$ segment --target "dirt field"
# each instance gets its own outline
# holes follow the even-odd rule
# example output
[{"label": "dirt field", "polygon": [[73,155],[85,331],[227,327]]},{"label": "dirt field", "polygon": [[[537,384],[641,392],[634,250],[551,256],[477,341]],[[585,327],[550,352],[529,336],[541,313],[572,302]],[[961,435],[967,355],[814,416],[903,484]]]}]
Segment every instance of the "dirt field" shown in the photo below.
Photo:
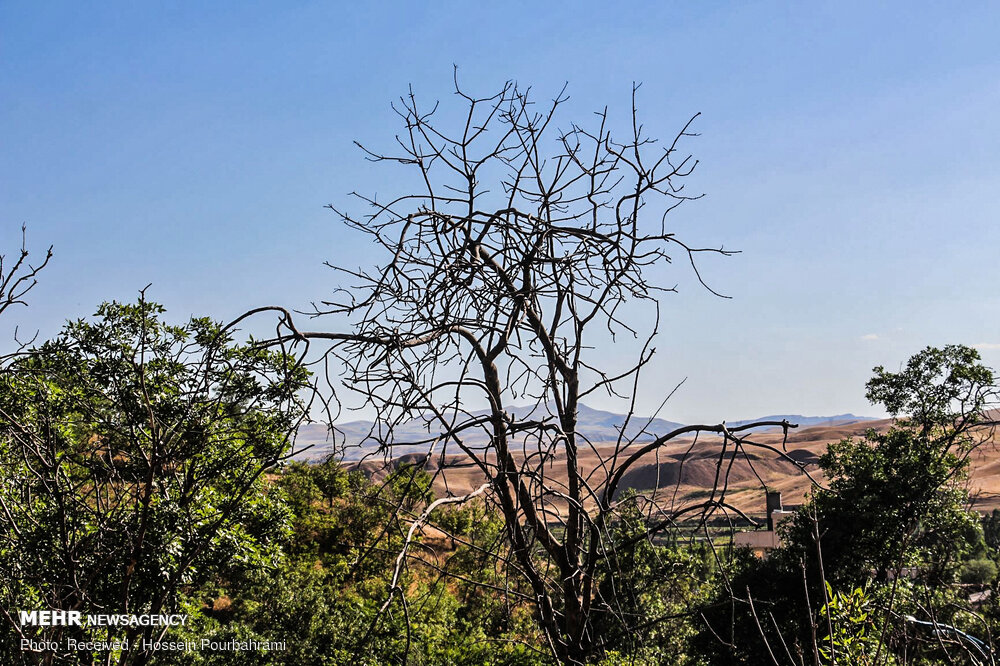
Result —
[{"label": "dirt field", "polygon": [[[727,501],[744,512],[760,515],[764,505],[762,483],[781,492],[785,504],[799,504],[812,486],[812,482],[795,463],[799,463],[819,484],[825,481],[815,464],[829,444],[847,437],[861,436],[869,428],[886,430],[891,421],[883,420],[831,426],[817,426],[791,431],[783,449],[789,460],[762,448],[748,448],[749,460],[740,454],[732,463],[728,477]],[[721,450],[719,439],[702,439],[696,444],[690,439],[683,439],[669,444],[643,458],[622,478],[621,487],[639,490],[660,489],[657,495],[679,503],[706,496],[715,483]],[[970,487],[976,509],[982,511],[1000,508],[1000,450],[995,442],[989,442],[973,455]],[[466,459],[450,455],[442,466],[430,464],[427,470],[435,475],[434,487],[438,496],[466,494],[484,482],[483,474]],[[599,461],[609,459],[614,453],[613,444],[597,444],[580,452],[581,465],[591,474],[591,486],[600,485],[607,476]],[[545,469],[547,483],[561,485],[566,479],[563,455],[557,454]],[[753,441],[782,449],[782,433],[765,432],[754,435]],[[383,463],[369,460],[363,464],[367,472],[376,476],[383,473]],[[416,462],[421,456],[410,454],[392,462]],[[524,459],[527,451],[518,456],[519,462]],[[627,449],[620,461],[632,452]],[[726,467],[732,458],[726,457]]]}]

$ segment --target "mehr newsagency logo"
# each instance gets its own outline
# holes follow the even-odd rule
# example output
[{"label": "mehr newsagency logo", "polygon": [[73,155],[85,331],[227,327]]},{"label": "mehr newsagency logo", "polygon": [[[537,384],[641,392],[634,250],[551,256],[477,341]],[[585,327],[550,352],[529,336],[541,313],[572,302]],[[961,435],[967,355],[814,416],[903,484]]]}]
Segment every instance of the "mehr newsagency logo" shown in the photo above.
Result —
[{"label": "mehr newsagency logo", "polygon": [[[123,640],[107,641],[79,640],[68,637],[62,640],[41,640],[25,638],[21,642],[21,649],[34,652],[54,652],[65,649],[71,650],[126,651],[131,649],[181,651],[257,651],[262,652],[287,650],[285,641],[228,640],[221,641],[204,638],[199,640],[155,641],[144,639],[133,645]],[[53,610],[22,610],[18,612],[21,627],[51,627],[185,627],[188,620],[187,614],[85,614],[79,611]]]},{"label": "mehr newsagency logo", "polygon": [[124,614],[90,614],[84,615],[79,611],[53,610],[39,610],[25,611],[21,610],[19,616],[21,626],[185,626],[188,616],[184,614],[164,614],[146,615]]}]

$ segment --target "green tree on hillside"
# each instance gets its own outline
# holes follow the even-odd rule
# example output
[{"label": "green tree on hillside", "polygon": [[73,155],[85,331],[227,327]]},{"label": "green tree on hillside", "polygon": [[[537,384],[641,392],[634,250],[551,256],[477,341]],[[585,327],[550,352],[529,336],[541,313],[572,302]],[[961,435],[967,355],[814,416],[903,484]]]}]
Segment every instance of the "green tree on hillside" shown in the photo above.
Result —
[{"label": "green tree on hillside", "polygon": [[[157,666],[362,666],[387,664],[476,666],[491,665],[528,666],[549,663],[524,604],[512,608],[484,585],[505,585],[490,553],[502,529],[502,521],[481,504],[469,504],[438,516],[441,523],[453,526],[455,540],[418,537],[411,547],[420,554],[408,561],[398,584],[407,590],[405,609],[383,608],[396,558],[414,514],[396,510],[401,505],[427,501],[428,475],[415,467],[403,466],[384,480],[369,480],[358,472],[324,470],[322,465],[289,464],[276,476],[275,484],[293,509],[292,528],[283,541],[285,556],[276,567],[213,581],[190,595],[215,600],[192,608],[191,625],[169,633],[172,639],[285,641],[285,651],[237,653],[157,653],[154,662]],[[322,497],[315,486],[333,472],[343,480],[333,498]],[[444,562],[461,580],[444,580],[439,573]]]},{"label": "green tree on hillside", "polygon": [[[831,445],[819,463],[830,485],[816,489],[783,531],[784,546],[764,561],[747,560],[732,580],[730,596],[736,600],[732,622],[721,611],[709,616],[709,625],[722,631],[723,641],[704,635],[706,649],[718,655],[718,663],[758,664],[785,650],[826,663],[846,663],[837,646],[872,663],[891,663],[893,653],[930,656],[940,643],[904,623],[904,617],[947,624],[962,624],[962,595],[952,584],[965,559],[974,553],[983,536],[977,517],[970,511],[967,478],[970,454],[993,434],[988,410],[997,396],[995,377],[973,348],[952,345],[941,349],[929,347],[913,356],[898,373],[877,367],[867,386],[868,399],[883,406],[897,420],[887,432],[869,431],[862,440],[848,439]],[[962,652],[962,641],[953,642],[953,649]]]},{"label": "green tree on hillside", "polygon": [[[305,413],[298,394],[307,386],[307,374],[294,358],[253,345],[236,344],[229,332],[207,319],[194,319],[180,327],[163,323],[161,306],[142,300],[136,304],[105,303],[94,320],[70,322],[58,337],[20,355],[0,375],[0,578],[0,609],[73,609],[87,613],[177,613],[180,590],[223,574],[275,564],[277,540],[287,528],[289,513],[267,486],[263,475],[287,454],[290,434]],[[90,663],[95,654],[68,651],[35,653],[20,650],[19,639],[105,638],[127,640],[134,648],[114,657],[117,665],[145,663],[149,653],[139,648],[138,640],[158,637],[159,628],[24,627],[5,610],[0,626],[0,650],[16,663]]]},{"label": "green tree on hillside", "polygon": [[867,397],[875,404],[881,404],[897,421],[887,432],[869,432],[863,440],[845,440],[831,446],[819,463],[830,482],[828,488],[815,492],[809,505],[800,513],[789,537],[805,551],[814,550],[812,516],[818,519],[826,578],[835,584],[858,585],[872,577],[883,583],[903,567],[919,566],[923,577],[934,582],[950,581],[964,555],[963,544],[974,543],[979,521],[968,510],[967,477],[970,453],[990,434],[985,410],[996,395],[992,370],[982,365],[977,350],[962,346],[950,346],[940,349],[930,347],[913,356],[900,372],[889,372],[879,366],[867,386]]}]

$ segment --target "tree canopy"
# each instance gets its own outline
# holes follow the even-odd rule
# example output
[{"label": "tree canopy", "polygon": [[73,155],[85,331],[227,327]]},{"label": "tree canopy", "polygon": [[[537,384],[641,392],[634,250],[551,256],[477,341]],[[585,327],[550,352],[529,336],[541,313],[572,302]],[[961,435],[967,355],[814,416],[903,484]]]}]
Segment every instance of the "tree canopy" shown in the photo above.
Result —
[{"label": "tree canopy", "polygon": [[[5,574],[0,585],[4,652],[34,664],[34,656],[17,648],[19,638],[56,639],[63,637],[124,639],[134,646],[115,663],[143,663],[148,656],[135,641],[155,635],[152,627],[24,627],[10,614],[16,609],[50,608],[96,613],[160,614],[177,611],[180,589],[241,568],[268,566],[280,552],[275,545],[288,524],[288,512],[264,482],[264,474],[285,457],[293,430],[305,414],[299,393],[308,386],[307,373],[292,357],[251,344],[237,344],[230,333],[208,319],[194,319],[181,326],[162,322],[163,308],[144,299],[135,304],[105,303],[93,320],[70,322],[59,337],[18,355],[0,376],[0,568]],[[70,655],[51,653],[40,659],[43,664]]]},{"label": "tree canopy", "polygon": [[[897,373],[878,366],[866,386],[868,398],[896,417],[890,428],[832,444],[818,462],[827,484],[816,487],[792,519],[781,526],[783,545],[764,562],[748,562],[734,578],[731,597],[743,606],[722,642],[707,638],[707,651],[724,654],[740,663],[758,663],[781,645],[818,663],[905,663],[907,653],[918,663],[938,664],[948,652],[941,634],[954,622],[980,634],[979,615],[955,585],[962,576],[991,580],[997,569],[984,558],[982,529],[978,517],[970,509],[968,478],[970,456],[995,434],[990,408],[996,403],[996,378],[973,348],[956,344],[942,348],[929,347],[912,356]],[[970,644],[957,634],[946,637],[951,650],[970,656]],[[939,629],[921,633],[919,621]],[[721,612],[712,617],[709,624],[725,622]]]}]

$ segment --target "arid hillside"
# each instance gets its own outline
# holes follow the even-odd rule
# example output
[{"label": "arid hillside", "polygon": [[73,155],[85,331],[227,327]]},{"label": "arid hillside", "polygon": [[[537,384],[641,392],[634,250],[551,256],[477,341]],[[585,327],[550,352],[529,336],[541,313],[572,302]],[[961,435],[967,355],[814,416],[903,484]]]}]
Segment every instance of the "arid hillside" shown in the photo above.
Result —
[{"label": "arid hillside", "polygon": [[[777,449],[780,453],[761,447],[749,447],[733,459],[732,450],[723,455],[720,439],[679,439],[642,458],[622,479],[621,487],[643,492],[655,492],[660,499],[682,505],[696,499],[704,499],[714,489],[725,487],[728,503],[749,514],[760,514],[763,509],[763,485],[781,491],[785,504],[799,504],[813,484],[826,482],[816,464],[829,444],[847,437],[860,437],[870,428],[885,430],[890,426],[890,420],[869,420],[857,422],[806,427],[791,431],[784,443],[781,432],[762,432],[752,435],[751,441]],[[970,486],[976,510],[1000,509],[1000,452],[995,441],[989,441],[973,454]],[[439,457],[427,462],[426,468],[434,477],[434,487],[438,495],[463,495],[484,482],[483,473],[462,456],[448,456],[442,461]],[[600,485],[607,473],[601,465],[614,455],[614,443],[598,443],[580,452],[581,464],[589,471],[591,486]],[[378,477],[402,463],[423,463],[424,454],[410,453],[386,462],[380,457],[349,463],[353,467],[359,466],[370,476]],[[564,455],[557,453],[544,471],[549,481],[565,481]],[[619,460],[630,455],[631,449],[625,449]],[[522,460],[532,451],[523,451],[517,459]]]}]

